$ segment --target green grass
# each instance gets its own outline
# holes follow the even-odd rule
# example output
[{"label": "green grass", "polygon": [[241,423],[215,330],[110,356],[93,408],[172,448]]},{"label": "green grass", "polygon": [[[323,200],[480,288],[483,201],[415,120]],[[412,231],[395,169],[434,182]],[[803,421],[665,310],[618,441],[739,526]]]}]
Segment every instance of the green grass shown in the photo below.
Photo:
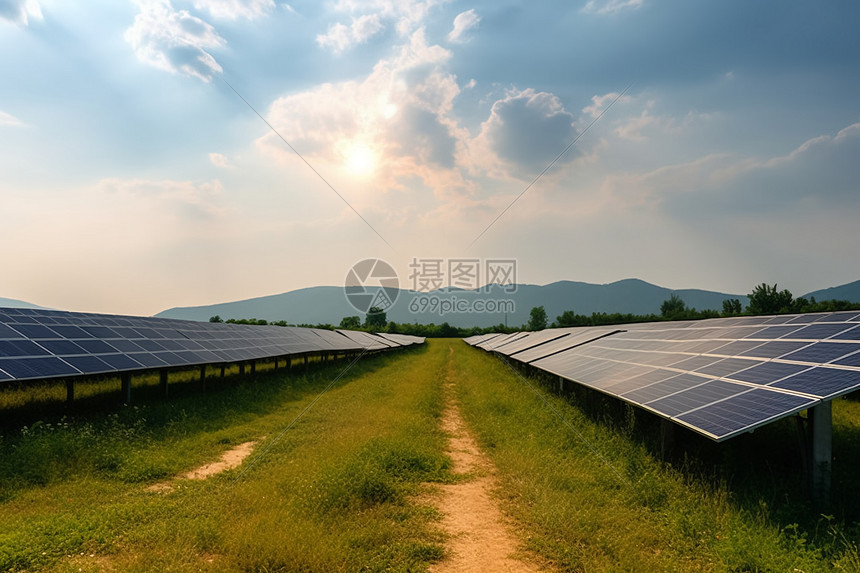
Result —
[{"label": "green grass", "polygon": [[[592,395],[582,407],[536,384],[539,392],[571,425],[566,427],[535,392],[500,361],[457,340],[429,340],[427,346],[363,359],[314,403],[346,364],[318,364],[307,374],[258,370],[256,377],[211,378],[202,394],[196,372],[171,375],[171,399],[158,398],[157,378],[135,378],[136,406],[118,406],[118,380],[103,380],[80,385],[80,402],[71,415],[63,411],[64,386],[46,385],[0,394],[0,414],[6,418],[0,434],[0,571],[226,571],[422,571],[444,556],[444,536],[437,530],[438,513],[420,501],[427,482],[451,482],[444,434],[440,431],[444,379],[452,380],[462,415],[497,468],[499,502],[526,548],[561,571],[860,571],[857,458],[860,454],[860,402],[842,399],[834,403],[834,516],[820,516],[805,504],[794,457],[793,428],[788,420],[719,445],[682,432],[678,436],[680,456],[667,463],[659,461],[654,419]],[[218,458],[227,448],[249,440],[263,440],[241,468],[201,481],[175,480],[175,476]],[[176,488],[169,494],[147,493],[146,486],[169,480]]]},{"label": "green grass", "polygon": [[[282,372],[257,375],[255,380],[227,381],[205,394],[193,394],[121,408],[110,413],[54,419],[3,432],[0,442],[0,571],[201,571],[420,571],[443,554],[433,522],[438,516],[412,500],[424,482],[446,480],[448,461],[442,454],[445,439],[437,427],[441,408],[441,387],[435,372],[442,366],[444,353],[421,348],[394,355],[365,358],[316,403],[288,432],[286,428],[336,376],[346,363],[318,367],[309,376],[289,376]],[[144,490],[147,485],[173,477],[215,459],[232,444],[265,437],[257,451],[241,468],[203,481],[175,481],[175,492],[158,495]]]},{"label": "green grass", "polygon": [[[481,445],[498,467],[500,480],[499,495],[504,510],[515,517],[527,546],[565,571],[860,571],[857,537],[860,527],[812,513],[802,500],[777,501],[781,514],[776,517],[770,505],[795,487],[795,476],[782,476],[772,467],[769,482],[737,483],[727,470],[745,465],[730,458],[756,448],[749,441],[733,451],[730,444],[718,445],[724,458],[723,471],[702,472],[703,462],[688,460],[674,466],[660,462],[643,432],[653,434],[654,427],[643,427],[634,416],[600,420],[530,380],[574,428],[566,427],[526,383],[500,361],[485,353],[455,341],[457,390],[463,416],[474,430]],[[852,428],[856,437],[857,405],[841,400],[835,410],[837,432]],[[783,517],[798,514],[807,516],[802,522],[785,522]],[[750,438],[768,441],[767,433]],[[760,462],[746,458],[746,464]]]}]

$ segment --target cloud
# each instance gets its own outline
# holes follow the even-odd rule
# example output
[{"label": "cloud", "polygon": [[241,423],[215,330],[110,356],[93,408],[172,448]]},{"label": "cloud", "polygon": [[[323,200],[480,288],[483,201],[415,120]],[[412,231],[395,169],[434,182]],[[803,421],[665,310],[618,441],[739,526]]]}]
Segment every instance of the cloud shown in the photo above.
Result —
[{"label": "cloud", "polygon": [[452,31],[448,35],[448,41],[454,43],[461,43],[467,40],[465,34],[478,25],[481,19],[473,9],[459,13],[455,18]]},{"label": "cloud", "polygon": [[137,0],[139,11],[132,26],[125,32],[125,39],[131,45],[140,61],[152,66],[172,73],[183,74],[198,78],[206,82],[210,81],[215,73],[219,73],[223,70],[209,51],[223,46],[225,42],[211,25],[183,10],[178,11],[174,10],[169,0]]},{"label": "cloud", "polygon": [[[520,91],[513,91],[493,104],[490,116],[482,125],[480,134],[473,141],[473,152],[478,164],[492,171],[499,169],[509,175],[525,179],[541,172],[573,141],[577,134],[573,115],[565,110],[561,101],[553,94],[527,89]],[[574,148],[560,161],[569,162],[579,154]]]},{"label": "cloud", "polygon": [[370,14],[354,18],[350,26],[339,23],[333,24],[326,33],[317,36],[316,41],[321,47],[330,49],[334,54],[340,54],[356,45],[363,43],[384,29],[378,14]]},{"label": "cloud", "polygon": [[0,19],[5,20],[17,25],[28,26],[30,18],[42,21],[43,17],[39,3],[35,0],[0,0]]},{"label": "cloud", "polygon": [[643,0],[589,0],[582,10],[583,12],[592,14],[607,15],[615,14],[625,10],[640,8],[643,4]]},{"label": "cloud", "polygon": [[216,167],[223,168],[230,168],[234,167],[228,158],[224,155],[220,153],[209,153],[209,159],[212,165]]},{"label": "cloud", "polygon": [[616,204],[641,207],[648,206],[672,212],[681,217],[691,216],[697,219],[718,216],[749,217],[772,216],[779,212],[801,209],[852,210],[860,208],[860,196],[857,192],[857,182],[860,178],[860,167],[856,159],[860,154],[860,123],[855,123],[839,131],[835,136],[823,135],[808,140],[787,155],[764,159],[719,154],[709,155],[688,163],[664,167],[645,173],[607,177],[604,188],[616,198]]},{"label": "cloud", "polygon": [[443,4],[451,0],[339,0],[331,6],[332,12],[350,16],[351,23],[347,25],[339,21],[330,25],[327,33],[317,36],[317,43],[322,47],[331,49],[333,53],[338,54],[366,41],[386,29],[392,23],[400,37],[407,37],[421,27],[430,9],[438,5]]},{"label": "cloud", "polygon": [[[345,169],[358,154],[365,160],[375,164],[372,174],[381,189],[401,188],[400,181],[417,177],[440,194],[454,186],[466,185],[455,166],[460,142],[468,136],[451,115],[454,100],[460,92],[456,79],[446,68],[452,54],[441,46],[428,44],[423,29],[418,29],[392,58],[380,60],[364,80],[327,84],[279,98],[271,106],[268,116],[270,123],[306,158],[314,164],[324,164],[327,169]],[[264,153],[283,161],[293,161],[293,155],[275,135],[269,134],[257,142]]]},{"label": "cloud", "polygon": [[0,126],[15,127],[23,127],[27,125],[21,121],[17,118],[7,113],[0,111]]},{"label": "cloud", "polygon": [[235,20],[241,18],[252,20],[262,16],[276,6],[273,0],[194,0],[194,7],[198,10],[207,10],[214,19]]},{"label": "cloud", "polygon": [[583,112],[595,119],[614,101],[617,99],[617,103],[628,103],[631,99],[630,95],[626,95],[619,97],[619,93],[615,92],[611,92],[601,96],[599,95],[592,96],[592,105],[583,108]]}]

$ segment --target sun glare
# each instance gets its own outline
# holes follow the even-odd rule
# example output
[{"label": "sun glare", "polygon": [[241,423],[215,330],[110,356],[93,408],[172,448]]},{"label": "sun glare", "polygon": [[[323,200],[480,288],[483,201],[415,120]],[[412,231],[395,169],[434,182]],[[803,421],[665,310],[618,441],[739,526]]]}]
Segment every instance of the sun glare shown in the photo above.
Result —
[{"label": "sun glare", "polygon": [[377,157],[374,151],[365,144],[355,143],[348,147],[345,154],[346,166],[347,170],[354,175],[365,176],[372,174],[376,167],[377,163]]}]

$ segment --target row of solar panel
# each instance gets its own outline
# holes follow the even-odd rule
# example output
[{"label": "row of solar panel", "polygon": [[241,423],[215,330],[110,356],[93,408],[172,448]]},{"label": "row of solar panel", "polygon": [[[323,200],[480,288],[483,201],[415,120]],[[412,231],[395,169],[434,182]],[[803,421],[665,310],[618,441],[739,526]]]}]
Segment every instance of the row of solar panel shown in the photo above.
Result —
[{"label": "row of solar panel", "polygon": [[700,321],[635,324],[613,327],[551,329],[533,333],[493,334],[466,339],[470,344],[511,358],[622,399],[649,410],[717,440],[722,440],[860,388],[860,311],[768,317],[746,317]]},{"label": "row of solar panel", "polygon": [[160,368],[235,362],[320,352],[343,352],[374,351],[423,343],[423,338],[400,335],[378,335],[360,332],[288,327],[238,325],[137,317],[131,317],[25,309],[0,309],[0,380],[25,380],[100,374]]}]

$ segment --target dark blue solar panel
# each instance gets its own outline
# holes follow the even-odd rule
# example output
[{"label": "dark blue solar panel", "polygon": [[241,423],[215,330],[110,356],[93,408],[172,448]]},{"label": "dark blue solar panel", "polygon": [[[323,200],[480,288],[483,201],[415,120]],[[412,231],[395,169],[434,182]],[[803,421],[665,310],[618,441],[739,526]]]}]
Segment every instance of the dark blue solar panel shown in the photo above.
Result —
[{"label": "dark blue solar panel", "polygon": [[821,342],[817,342],[807,347],[782,357],[785,360],[801,361],[819,363],[826,363],[837,359],[854,352],[860,349],[860,343]]},{"label": "dark blue solar panel", "polygon": [[817,400],[789,394],[757,389],[737,395],[688,413],[677,416],[678,419],[706,432],[718,439],[725,438],[731,435],[760,425],[772,419],[802,410],[816,404]]},{"label": "dark blue solar panel", "polygon": [[116,371],[115,369],[96,357],[91,355],[84,355],[80,356],[67,356],[62,359],[67,362],[80,371],[85,374],[98,374]]},{"label": "dark blue solar panel", "polygon": [[824,367],[818,367],[806,371],[776,383],[771,386],[827,398],[846,393],[860,386],[860,371],[842,370]]},{"label": "dark blue solar panel", "polygon": [[158,340],[158,343],[167,350],[172,351],[176,351],[185,350],[184,346],[176,340],[163,338]]},{"label": "dark blue solar panel", "polygon": [[741,356],[746,356],[760,358],[777,358],[794,351],[809,345],[809,342],[770,341],[750,350],[740,353]]},{"label": "dark blue solar panel", "polygon": [[709,379],[689,374],[681,374],[665,381],[657,383],[622,394],[624,398],[637,403],[645,403],[662,398],[669,395],[704,383],[709,381]]},{"label": "dark blue solar panel", "polygon": [[715,380],[694,388],[648,403],[648,406],[662,413],[673,417],[717,401],[748,391],[749,387],[719,380]]},{"label": "dark blue solar panel", "polygon": [[151,339],[161,339],[165,336],[159,333],[155,329],[147,327],[137,327],[136,329],[144,338]]},{"label": "dark blue solar panel", "polygon": [[114,331],[110,328],[103,326],[84,326],[83,329],[94,337],[97,338],[102,339],[119,338],[120,336]]},{"label": "dark blue solar panel", "polygon": [[55,340],[41,340],[38,344],[43,347],[52,354],[60,356],[67,355],[76,355],[87,354],[87,351],[71,341],[63,339],[59,339]]},{"label": "dark blue solar panel", "polygon": [[834,364],[842,365],[847,366],[851,366],[860,367],[860,352],[855,354],[851,355],[839,360],[835,361]]},{"label": "dark blue solar panel", "polygon": [[34,379],[45,378],[68,375],[77,375],[81,373],[56,357],[43,357],[39,358],[0,358],[0,368],[15,378],[20,380],[25,379]]},{"label": "dark blue solar panel", "polygon": [[141,338],[141,334],[132,328],[128,327],[114,327],[112,330],[118,335],[123,338],[132,339]]},{"label": "dark blue solar panel", "polygon": [[165,352],[152,352],[153,356],[169,364],[174,365],[183,365],[188,363],[175,354],[171,352],[163,351]]},{"label": "dark blue solar panel", "polygon": [[98,358],[110,365],[112,367],[118,370],[125,370],[140,369],[142,365],[128,356],[123,354],[107,354],[105,355],[99,355]]},{"label": "dark blue solar panel", "polygon": [[855,326],[851,329],[848,329],[837,335],[832,337],[833,340],[860,340],[860,326]]},{"label": "dark blue solar panel", "polygon": [[734,358],[727,358],[697,370],[696,373],[706,374],[719,377],[727,376],[754,366],[759,363],[757,361]]},{"label": "dark blue solar panel", "polygon": [[155,341],[144,339],[136,340],[135,339],[135,343],[145,350],[151,352],[158,351],[162,351],[166,349],[159,343]]},{"label": "dark blue solar panel", "polygon": [[165,361],[160,359],[154,355],[149,353],[135,353],[129,355],[132,359],[146,367],[151,367],[149,368],[168,366],[168,365]]},{"label": "dark blue solar panel", "polygon": [[809,368],[809,366],[771,362],[766,362],[759,365],[731,375],[730,377],[736,380],[765,385],[774,382],[783,378],[797,374]]},{"label": "dark blue solar panel", "polygon": [[72,325],[57,325],[52,327],[53,330],[62,336],[69,339],[75,339],[92,338],[92,335],[86,332],[80,327]]},{"label": "dark blue solar panel", "polygon": [[774,339],[789,335],[800,329],[801,325],[794,325],[792,326],[771,326],[750,334],[745,338],[768,339]]},{"label": "dark blue solar panel", "polygon": [[48,352],[30,340],[5,340],[0,342],[0,357],[10,357],[33,356],[48,355]]},{"label": "dark blue solar panel", "polygon": [[13,324],[8,325],[26,337],[32,339],[52,339],[63,338],[57,333],[47,327],[42,325],[24,324]]},{"label": "dark blue solar panel", "polygon": [[75,343],[83,348],[88,352],[92,354],[99,354],[116,353],[117,349],[109,345],[104,341],[95,339],[86,339],[82,340],[74,340]]},{"label": "dark blue solar panel", "polygon": [[12,377],[6,373],[4,371],[0,370],[0,380],[12,380]]},{"label": "dark blue solar panel", "polygon": [[800,339],[825,339],[843,332],[856,326],[857,325],[835,324],[813,324],[800,329],[785,338]]},{"label": "dark blue solar panel", "polygon": [[123,353],[130,353],[139,352],[143,351],[143,348],[135,342],[125,339],[110,339],[110,345],[118,350]]},{"label": "dark blue solar panel", "polygon": [[17,339],[24,338],[24,336],[15,330],[12,329],[4,324],[0,323],[0,340],[11,339]]}]

